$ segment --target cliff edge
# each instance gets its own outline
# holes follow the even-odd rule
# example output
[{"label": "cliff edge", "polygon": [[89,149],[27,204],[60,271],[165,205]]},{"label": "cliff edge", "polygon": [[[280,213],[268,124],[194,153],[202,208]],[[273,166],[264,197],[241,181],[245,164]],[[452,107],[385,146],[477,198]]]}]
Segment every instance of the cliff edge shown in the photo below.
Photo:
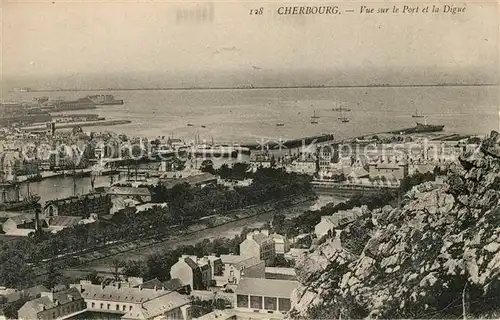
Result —
[{"label": "cliff edge", "polygon": [[298,260],[296,270],[300,285],[292,294],[292,310],[288,313],[288,318],[385,318],[422,318],[460,316],[464,310],[471,315],[482,315],[500,310],[500,133],[493,131],[475,151],[462,154],[457,162],[447,167],[447,178],[445,183],[428,182],[418,185],[406,194],[397,209],[389,206],[373,210],[362,207],[363,214],[362,218],[344,228],[340,236],[340,240],[330,239]]}]

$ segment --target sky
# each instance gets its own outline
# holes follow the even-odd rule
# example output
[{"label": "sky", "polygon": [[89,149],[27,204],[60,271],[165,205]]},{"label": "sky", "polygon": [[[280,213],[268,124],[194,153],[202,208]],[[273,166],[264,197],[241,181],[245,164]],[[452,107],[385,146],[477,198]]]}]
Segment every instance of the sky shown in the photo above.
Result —
[{"label": "sky", "polygon": [[[340,6],[341,11],[352,8],[356,12],[325,16],[285,16],[276,14],[279,6],[302,5],[298,2],[263,1],[259,3],[239,2],[215,2],[207,3],[154,1],[143,2],[121,1],[114,2],[6,1],[2,2],[2,73],[4,77],[24,77],[46,75],[68,75],[84,73],[161,73],[176,74],[201,72],[218,73],[287,74],[291,77],[308,71],[317,72],[332,70],[383,70],[403,73],[407,70],[418,70],[421,75],[434,72],[464,72],[489,82],[498,74],[498,28],[499,14],[498,5],[495,1],[454,5],[467,7],[463,14],[359,14],[359,7],[365,3],[350,1],[327,3]],[[207,20],[180,18],[179,12],[202,12],[207,11]],[[394,5],[389,1],[369,4],[375,8]],[[264,15],[249,15],[250,9],[264,8]],[[323,3],[307,2],[309,6]]]}]

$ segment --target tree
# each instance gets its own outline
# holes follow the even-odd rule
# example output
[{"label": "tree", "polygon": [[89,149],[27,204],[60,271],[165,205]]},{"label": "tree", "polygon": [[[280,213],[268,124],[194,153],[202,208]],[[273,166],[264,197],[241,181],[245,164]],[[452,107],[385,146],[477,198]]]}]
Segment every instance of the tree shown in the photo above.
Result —
[{"label": "tree", "polygon": [[285,218],[284,214],[280,213],[278,213],[274,215],[272,221],[272,227],[276,233],[282,234],[285,220]]},{"label": "tree", "polygon": [[111,261],[111,265],[114,279],[116,280],[114,281],[119,281],[120,277],[120,267],[121,269],[124,265],[124,263],[120,260],[116,258]]},{"label": "tree", "polygon": [[44,284],[47,288],[51,289],[55,287],[60,282],[62,275],[60,272],[53,263],[50,263],[47,269],[47,276],[44,282]]}]

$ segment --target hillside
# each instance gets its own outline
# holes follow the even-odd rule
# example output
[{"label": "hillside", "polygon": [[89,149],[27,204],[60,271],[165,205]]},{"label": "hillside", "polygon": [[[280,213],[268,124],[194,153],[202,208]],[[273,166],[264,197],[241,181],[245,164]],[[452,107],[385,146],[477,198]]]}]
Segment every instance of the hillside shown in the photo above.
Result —
[{"label": "hillside", "polygon": [[482,143],[477,152],[462,155],[457,163],[447,167],[447,182],[440,184],[433,182],[426,182],[415,187],[407,193],[398,208],[387,207],[371,210],[363,206],[363,218],[346,227],[340,236],[342,245],[337,241],[330,239],[297,261],[297,275],[301,285],[292,295],[292,308],[288,318],[360,318],[364,317],[385,318],[456,318],[462,316],[464,308],[469,316],[483,316],[500,308],[500,167],[500,134],[493,131]]}]

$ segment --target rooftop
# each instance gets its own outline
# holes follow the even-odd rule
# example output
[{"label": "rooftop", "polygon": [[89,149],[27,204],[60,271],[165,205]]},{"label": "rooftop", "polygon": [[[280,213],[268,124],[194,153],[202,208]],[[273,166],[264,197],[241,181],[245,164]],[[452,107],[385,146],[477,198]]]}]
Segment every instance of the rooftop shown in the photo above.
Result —
[{"label": "rooftop", "polygon": [[240,281],[235,292],[237,294],[253,295],[283,298],[290,298],[293,290],[298,286],[298,281],[280,280],[273,279],[255,278],[244,278],[240,280]]},{"label": "rooftop", "polygon": [[85,284],[70,285],[79,289],[82,295],[86,299],[96,299],[101,300],[122,302],[141,303],[158,297],[171,292],[166,290],[142,288],[138,287],[133,288],[125,286],[116,285],[110,285],[101,287],[101,285]]},{"label": "rooftop", "polygon": [[28,301],[24,304],[22,308],[26,310],[27,309],[31,309],[35,313],[41,312],[41,311],[54,308],[60,305],[68,303],[82,298],[79,291],[75,288],[71,288],[64,291],[56,292],[52,293],[54,298],[47,297],[49,296],[44,296]]},{"label": "rooftop", "polygon": [[73,226],[79,224],[82,219],[81,217],[69,216],[55,216],[51,217],[45,218],[50,227],[51,226],[61,226],[68,227]]},{"label": "rooftop", "polygon": [[190,299],[186,296],[180,294],[176,292],[171,292],[161,296],[149,301],[145,302],[139,307],[135,307],[123,316],[123,318],[130,319],[151,319],[156,317],[162,315],[167,312],[174,309],[179,308],[190,303]]},{"label": "rooftop", "polygon": [[105,188],[105,192],[108,194],[119,195],[132,195],[147,196],[151,196],[151,191],[147,188],[141,187],[143,188],[135,187],[125,187],[111,186],[113,187]]}]

